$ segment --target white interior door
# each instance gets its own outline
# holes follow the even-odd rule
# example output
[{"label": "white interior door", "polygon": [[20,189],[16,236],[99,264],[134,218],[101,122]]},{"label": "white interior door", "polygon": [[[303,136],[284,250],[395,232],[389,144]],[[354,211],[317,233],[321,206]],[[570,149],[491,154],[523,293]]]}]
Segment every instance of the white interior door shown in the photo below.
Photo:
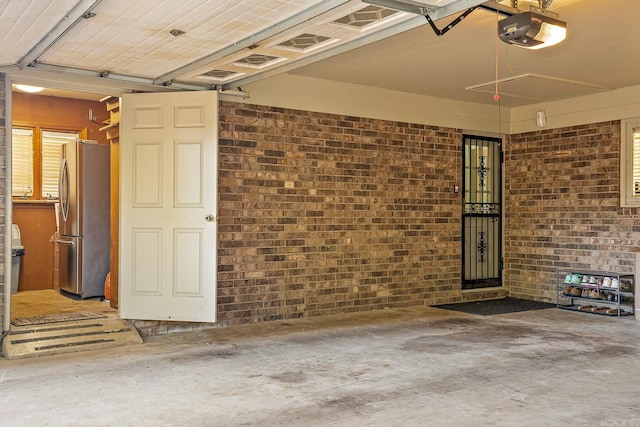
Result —
[{"label": "white interior door", "polygon": [[214,322],[216,317],[217,145],[218,112],[217,107],[217,92],[212,91],[196,92],[132,94],[122,96],[120,138],[121,171],[120,230],[120,317],[130,319]]}]

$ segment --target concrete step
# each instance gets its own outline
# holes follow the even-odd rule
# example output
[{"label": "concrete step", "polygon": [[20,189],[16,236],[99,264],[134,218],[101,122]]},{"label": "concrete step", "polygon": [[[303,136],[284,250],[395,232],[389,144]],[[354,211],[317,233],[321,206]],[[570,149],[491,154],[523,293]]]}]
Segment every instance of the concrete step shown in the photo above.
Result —
[{"label": "concrete step", "polygon": [[115,347],[142,343],[142,339],[134,326],[127,320],[109,318],[97,319],[79,320],[38,325],[13,327],[3,341],[2,349],[4,357],[8,359],[14,359],[66,353]]}]

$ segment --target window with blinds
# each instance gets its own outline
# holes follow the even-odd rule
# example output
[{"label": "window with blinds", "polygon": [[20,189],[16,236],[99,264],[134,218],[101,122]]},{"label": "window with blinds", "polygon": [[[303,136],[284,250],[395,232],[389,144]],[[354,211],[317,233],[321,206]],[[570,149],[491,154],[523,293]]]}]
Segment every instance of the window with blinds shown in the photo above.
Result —
[{"label": "window with blinds", "polygon": [[621,121],[621,146],[620,157],[621,155],[620,170],[620,198],[622,207],[640,207],[640,118],[635,118]]},{"label": "window with blinds", "polygon": [[72,142],[79,138],[79,133],[49,130],[18,128],[13,128],[12,133],[12,197],[40,200],[45,199],[58,199],[58,182],[59,172],[62,155],[62,145],[68,142]]},{"label": "window with blinds", "polygon": [[632,132],[633,159],[633,196],[640,196],[640,128],[635,128]]},{"label": "window with blinds", "polygon": [[34,186],[34,133],[33,129],[18,129],[14,128],[12,131],[12,197],[32,197]]},{"label": "window with blinds", "polygon": [[62,145],[68,142],[73,142],[77,140],[79,135],[75,133],[48,131],[42,131],[42,146],[41,151],[42,155],[41,168],[42,183],[41,181],[41,192],[42,198],[49,199],[58,199],[58,183],[59,173],[62,156]]}]

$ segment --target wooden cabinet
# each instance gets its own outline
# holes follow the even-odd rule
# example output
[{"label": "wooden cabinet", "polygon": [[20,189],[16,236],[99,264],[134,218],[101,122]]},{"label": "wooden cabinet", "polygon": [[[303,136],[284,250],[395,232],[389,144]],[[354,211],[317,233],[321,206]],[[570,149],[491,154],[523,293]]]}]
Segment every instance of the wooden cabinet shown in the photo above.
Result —
[{"label": "wooden cabinet", "polygon": [[20,228],[22,245],[25,249],[25,253],[21,260],[18,287],[19,291],[54,289],[54,243],[50,240],[56,231],[54,203],[20,202],[14,202],[13,209],[13,222]]}]

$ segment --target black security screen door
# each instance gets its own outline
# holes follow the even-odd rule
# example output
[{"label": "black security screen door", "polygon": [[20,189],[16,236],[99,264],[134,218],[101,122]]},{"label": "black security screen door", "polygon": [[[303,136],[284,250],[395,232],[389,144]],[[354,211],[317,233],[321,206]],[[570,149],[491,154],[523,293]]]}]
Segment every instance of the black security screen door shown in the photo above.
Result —
[{"label": "black security screen door", "polygon": [[501,225],[502,197],[502,175],[501,170],[502,162],[501,139],[464,135],[463,146],[464,178],[463,243],[463,276],[462,289],[469,289],[502,286],[502,255],[501,251],[502,243]]}]

